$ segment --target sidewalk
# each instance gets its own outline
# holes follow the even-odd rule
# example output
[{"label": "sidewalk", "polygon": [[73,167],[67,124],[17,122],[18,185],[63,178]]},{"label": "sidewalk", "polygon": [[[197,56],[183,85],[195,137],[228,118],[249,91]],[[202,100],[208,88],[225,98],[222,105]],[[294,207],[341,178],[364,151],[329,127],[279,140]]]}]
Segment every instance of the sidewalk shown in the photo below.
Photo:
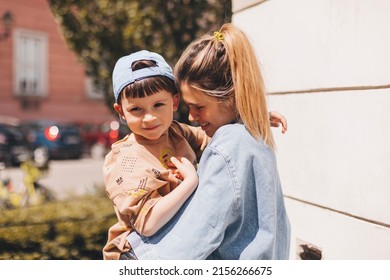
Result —
[{"label": "sidewalk", "polygon": [[[56,198],[60,200],[82,195],[95,193],[103,188],[103,177],[102,172],[103,158],[99,159],[83,158],[84,159],[72,160],[52,160],[50,163],[50,168],[46,176],[39,180],[39,183],[51,190]],[[1,176],[3,178],[10,178],[16,191],[23,187],[23,172],[18,168],[9,168],[2,171]]]}]

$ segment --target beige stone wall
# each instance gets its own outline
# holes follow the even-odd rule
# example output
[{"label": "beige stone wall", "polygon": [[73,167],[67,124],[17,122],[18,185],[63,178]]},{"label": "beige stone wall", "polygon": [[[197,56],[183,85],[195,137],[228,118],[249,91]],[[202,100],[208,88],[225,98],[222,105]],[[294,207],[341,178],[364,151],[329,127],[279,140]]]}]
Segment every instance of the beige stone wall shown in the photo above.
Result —
[{"label": "beige stone wall", "polygon": [[323,259],[390,259],[390,132],[387,128],[390,121],[390,19],[390,2],[378,0],[368,1],[290,0],[269,0],[255,5],[250,1],[236,1],[236,6],[248,2],[245,9],[237,9],[232,21],[246,32],[255,46],[269,93],[268,99],[270,109],[282,112],[288,118],[289,128],[286,136],[274,129],[277,146],[278,165],[293,229],[291,258],[296,258],[301,243],[311,244],[323,251]]},{"label": "beige stone wall", "polygon": [[245,0],[235,1],[233,0],[232,3],[232,9],[233,13],[237,13],[245,9],[248,9],[260,3],[267,1],[268,0]]}]

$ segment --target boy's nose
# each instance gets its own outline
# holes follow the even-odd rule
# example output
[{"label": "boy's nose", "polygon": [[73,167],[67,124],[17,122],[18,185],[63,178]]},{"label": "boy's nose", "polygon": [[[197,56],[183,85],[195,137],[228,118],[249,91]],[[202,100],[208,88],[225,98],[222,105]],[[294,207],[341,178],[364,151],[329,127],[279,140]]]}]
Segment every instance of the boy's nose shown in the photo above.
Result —
[{"label": "boy's nose", "polygon": [[145,114],[144,119],[143,117],[143,121],[147,122],[154,121],[156,118],[157,117],[151,114]]}]

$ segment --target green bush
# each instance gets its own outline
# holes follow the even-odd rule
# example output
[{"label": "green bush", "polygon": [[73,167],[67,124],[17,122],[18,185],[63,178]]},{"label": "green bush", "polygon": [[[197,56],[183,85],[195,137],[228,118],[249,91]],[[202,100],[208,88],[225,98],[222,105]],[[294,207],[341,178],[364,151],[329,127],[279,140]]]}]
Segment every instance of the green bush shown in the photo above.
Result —
[{"label": "green bush", "polygon": [[111,225],[115,223],[116,219],[111,201],[106,196],[84,196],[67,201],[63,201],[49,202],[41,205],[9,210],[0,210],[0,259],[20,259],[25,260],[54,259],[58,260],[77,259],[82,259],[97,260],[102,259],[102,249],[106,242],[108,229]]}]

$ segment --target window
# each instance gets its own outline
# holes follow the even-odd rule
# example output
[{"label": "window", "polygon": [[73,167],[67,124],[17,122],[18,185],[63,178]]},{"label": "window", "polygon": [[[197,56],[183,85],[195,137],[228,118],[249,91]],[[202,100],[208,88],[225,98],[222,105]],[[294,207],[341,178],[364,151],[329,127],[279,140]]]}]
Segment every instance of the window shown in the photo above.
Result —
[{"label": "window", "polygon": [[33,96],[42,97],[47,95],[47,35],[44,33],[20,29],[16,29],[14,35],[14,43],[14,86],[15,94],[19,96]]},{"label": "window", "polygon": [[87,77],[86,80],[86,90],[87,96],[89,99],[102,100],[104,96],[104,93],[94,85],[92,79],[89,77]]}]

